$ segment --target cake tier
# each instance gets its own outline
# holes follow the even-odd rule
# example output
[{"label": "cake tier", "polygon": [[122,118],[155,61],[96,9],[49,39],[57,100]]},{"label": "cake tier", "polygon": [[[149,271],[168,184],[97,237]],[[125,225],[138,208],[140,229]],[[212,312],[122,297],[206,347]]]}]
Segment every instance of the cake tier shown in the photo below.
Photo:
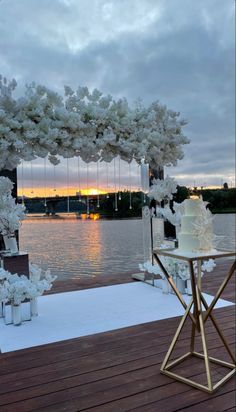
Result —
[{"label": "cake tier", "polygon": [[200,242],[197,236],[191,235],[193,234],[180,233],[178,237],[178,249],[182,251],[190,252],[198,250],[200,250]]},{"label": "cake tier", "polygon": [[181,226],[181,233],[191,234],[194,233],[195,228],[194,226],[196,223],[198,219],[198,216],[190,216],[184,215],[183,217],[182,215]]},{"label": "cake tier", "polygon": [[207,251],[212,250],[213,246],[208,242],[204,242],[204,240],[200,239],[196,236],[192,234],[180,233],[178,237],[178,249],[182,251],[190,252],[203,251]]},{"label": "cake tier", "polygon": [[184,201],[185,215],[190,216],[197,216],[201,215],[201,210],[202,200],[200,199],[187,199]]}]

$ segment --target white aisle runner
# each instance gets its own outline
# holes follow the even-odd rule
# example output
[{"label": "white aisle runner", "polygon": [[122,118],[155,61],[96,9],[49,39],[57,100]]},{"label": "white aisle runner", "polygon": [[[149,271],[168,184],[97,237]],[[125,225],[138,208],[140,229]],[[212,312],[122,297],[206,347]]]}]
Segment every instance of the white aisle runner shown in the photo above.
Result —
[{"label": "white aisle runner", "polygon": [[[39,316],[28,322],[24,322],[21,326],[5,325],[3,319],[0,320],[0,344],[1,352],[7,352],[74,338],[103,332],[149,322],[183,315],[184,311],[176,296],[172,294],[165,295],[158,289],[141,282],[133,282],[124,284],[50,295],[38,298]],[[220,299],[216,307],[223,307],[233,305],[233,303]],[[213,297],[205,294],[206,302],[210,303]],[[185,295],[186,303],[191,298]]]}]

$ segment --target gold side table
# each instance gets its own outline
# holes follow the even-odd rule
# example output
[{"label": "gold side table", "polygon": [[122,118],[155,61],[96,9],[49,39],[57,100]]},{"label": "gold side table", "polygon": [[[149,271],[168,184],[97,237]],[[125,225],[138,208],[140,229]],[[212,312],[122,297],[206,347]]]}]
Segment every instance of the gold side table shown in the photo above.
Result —
[{"label": "gold side table", "polygon": [[[161,366],[161,373],[206,392],[211,393],[217,389],[233,376],[236,371],[236,363],[235,358],[212,312],[213,309],[233,274],[236,268],[236,262],[233,263],[209,306],[208,305],[202,293],[201,286],[201,268],[202,260],[211,259],[215,259],[225,257],[235,256],[235,252],[219,250],[212,250],[210,253],[190,252],[181,253],[178,249],[158,249],[153,251],[153,256],[159,266],[170,284],[185,310],[185,312],[181,320],[167,353]],[[190,274],[192,290],[192,297],[188,306],[160,259],[159,256],[164,256],[188,262]],[[204,359],[207,379],[207,386],[191,380],[171,371],[171,368],[192,356],[199,358]],[[205,331],[205,324],[208,318],[210,318],[222,342],[232,360],[232,364],[209,356]],[[169,362],[170,357],[178,340],[184,325],[188,317],[192,320],[192,326],[190,346],[190,350],[179,358]],[[211,362],[231,369],[218,383],[213,384],[211,370]],[[196,352],[194,349],[195,343],[195,334],[197,330],[199,332],[202,340],[203,353]],[[197,276],[195,276],[193,262],[197,262]]]}]

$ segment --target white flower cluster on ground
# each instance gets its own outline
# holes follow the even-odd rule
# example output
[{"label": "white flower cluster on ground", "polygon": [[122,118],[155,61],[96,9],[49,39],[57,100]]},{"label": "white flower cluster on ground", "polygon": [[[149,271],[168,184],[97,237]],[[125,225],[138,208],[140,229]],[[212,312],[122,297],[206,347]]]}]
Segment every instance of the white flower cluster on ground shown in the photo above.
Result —
[{"label": "white flower cluster on ground", "polygon": [[21,222],[25,217],[25,207],[20,204],[16,204],[15,200],[11,194],[13,188],[13,184],[9,178],[5,177],[0,177],[0,232],[3,236],[7,236],[14,235],[15,231],[19,229]]},{"label": "white flower cluster on ground", "polygon": [[50,290],[53,282],[56,278],[56,276],[51,276],[50,271],[43,272],[38,266],[34,265],[30,265],[30,278],[28,278],[24,275],[12,274],[0,267],[0,301],[5,303],[9,302],[14,305],[18,305],[23,302],[27,299],[33,299],[42,295],[46,291]]},{"label": "white flower cluster on ground", "polygon": [[80,87],[75,91],[66,85],[64,97],[45,87],[33,84],[26,86],[26,91],[23,97],[14,98],[13,93],[17,85],[15,79],[9,82],[0,75],[0,169],[14,169],[22,160],[29,161],[39,157],[43,158],[49,155],[49,160],[54,164],[58,163],[57,155],[67,158],[79,156],[86,162],[102,160],[110,162],[113,158],[117,156],[126,161],[130,162],[134,159],[140,164],[143,159],[153,168],[166,165],[176,165],[178,159],[183,157],[182,146],[190,141],[183,134],[183,127],[187,122],[179,117],[180,113],[169,110],[158,102],[152,103],[148,108],[144,107],[139,101],[132,110],[125,98],[115,101],[110,95],[104,96],[96,89],[90,92],[87,87]]},{"label": "white flower cluster on ground", "polygon": [[[173,277],[178,277],[182,279],[182,280],[186,280],[190,279],[189,267],[187,262],[172,258],[161,256],[161,260],[168,273]],[[160,275],[162,279],[165,279],[165,275],[162,272],[158,265],[152,263],[148,261],[142,264],[139,264],[140,271],[147,272],[151,274]],[[211,272],[216,265],[214,259],[208,259],[210,260],[205,260],[201,266],[201,276],[203,276],[205,272]],[[198,269],[197,262],[194,262],[194,269],[196,276],[198,273]]]},{"label": "white flower cluster on ground", "polygon": [[172,199],[173,199],[173,194],[177,192],[177,183],[174,178],[167,176],[164,180],[158,179],[153,179],[152,185],[148,194],[148,197],[157,201],[157,202],[161,202],[162,200],[166,200],[168,201]]}]

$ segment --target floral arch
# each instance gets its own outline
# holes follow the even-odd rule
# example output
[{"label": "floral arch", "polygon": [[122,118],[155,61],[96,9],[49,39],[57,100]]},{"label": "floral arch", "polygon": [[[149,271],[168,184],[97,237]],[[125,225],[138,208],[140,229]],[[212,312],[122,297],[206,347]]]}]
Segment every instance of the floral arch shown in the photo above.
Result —
[{"label": "floral arch", "polygon": [[[182,128],[187,122],[179,118],[179,113],[169,110],[158,102],[154,102],[149,107],[145,107],[139,100],[134,108],[130,107],[126,99],[114,100],[111,95],[105,96],[96,89],[90,92],[87,87],[80,87],[75,91],[66,85],[63,97],[48,88],[33,83],[26,87],[23,97],[13,97],[17,85],[15,80],[9,81],[0,75],[0,171],[12,171],[23,161],[30,161],[38,157],[44,158],[48,156],[51,163],[56,164],[60,162],[59,157],[69,158],[77,156],[87,163],[93,161],[104,161],[109,162],[117,156],[128,162],[135,160],[138,164],[144,163],[149,164],[152,169],[158,169],[166,165],[175,165],[183,156],[182,146],[190,141],[184,136]],[[54,279],[47,271],[40,281],[42,269],[30,265],[30,279],[12,274],[2,269],[3,287],[0,288],[0,303],[9,301],[18,309],[16,318],[12,313],[13,324],[21,323],[20,303],[30,298],[31,313],[36,313],[36,297],[51,288]],[[0,187],[0,232],[4,239],[6,249],[14,253],[18,251],[15,235],[24,216],[24,205],[16,203],[12,195],[13,183],[8,179],[0,177],[1,182]],[[9,286],[14,279],[14,294],[9,294]]]},{"label": "floral arch", "polygon": [[169,165],[176,165],[177,161],[183,157],[183,145],[190,142],[183,133],[183,127],[188,122],[179,118],[180,114],[168,109],[157,101],[146,107],[139,100],[132,109],[125,98],[114,101],[111,95],[105,96],[95,88],[91,93],[87,87],[80,87],[75,91],[66,85],[63,97],[48,88],[34,83],[27,85],[23,97],[14,98],[13,95],[17,85],[16,80],[8,81],[0,75],[0,170],[6,169],[11,170],[15,168],[20,164],[21,160],[30,161],[38,157],[44,158],[49,155],[49,159],[54,165],[59,162],[58,156],[69,158],[79,155],[85,162],[98,161],[104,161],[109,162],[117,156],[128,162],[135,160],[140,164],[144,162],[149,164],[153,169]]}]

